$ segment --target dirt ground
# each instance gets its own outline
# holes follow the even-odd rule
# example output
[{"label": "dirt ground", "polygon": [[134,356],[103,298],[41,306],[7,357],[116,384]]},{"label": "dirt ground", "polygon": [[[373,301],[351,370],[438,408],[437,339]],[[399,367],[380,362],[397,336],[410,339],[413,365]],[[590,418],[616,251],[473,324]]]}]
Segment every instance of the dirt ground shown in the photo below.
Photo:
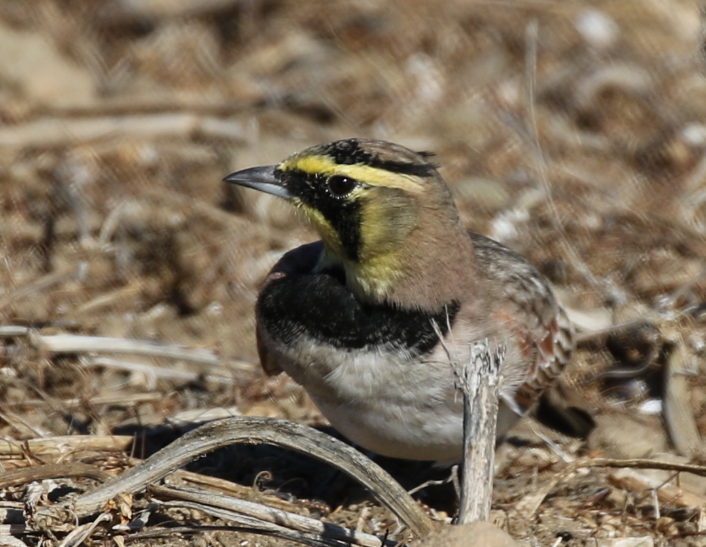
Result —
[{"label": "dirt ground", "polygon": [[[691,0],[596,1],[510,0],[491,2],[456,0],[332,1],[260,0],[0,0],[0,473],[47,463],[81,462],[117,474],[200,423],[228,415],[281,417],[327,430],[324,419],[299,387],[284,377],[265,378],[255,351],[253,305],[263,276],[283,252],[316,236],[277,198],[226,186],[220,179],[238,168],[275,163],[305,146],[353,136],[382,138],[434,153],[469,228],[495,238],[528,257],[551,280],[580,332],[580,347],[554,398],[591,416],[596,428],[570,437],[530,418],[501,450],[493,518],[523,546],[618,547],[706,545],[706,478],[675,471],[589,467],[567,472],[573,460],[591,458],[648,458],[675,463],[705,463],[702,437],[706,432],[706,65],[699,3]],[[259,500],[276,499],[305,515],[400,539],[397,521],[352,481],[318,463],[278,448],[240,446],[202,458],[188,469],[243,484]],[[186,508],[161,508],[139,529],[117,531],[104,523],[83,540],[84,544],[278,546],[293,542],[229,529],[227,522]],[[50,504],[67,492],[91,489],[94,479],[60,478],[0,488],[0,512]],[[13,525],[0,523],[0,545],[60,545],[70,531]],[[408,489],[449,472],[417,463],[377,459]],[[452,487],[428,486],[415,495],[435,519],[450,520],[457,507]],[[135,439],[119,447],[81,448],[63,436]],[[134,512],[147,507],[146,496],[134,497]]]}]

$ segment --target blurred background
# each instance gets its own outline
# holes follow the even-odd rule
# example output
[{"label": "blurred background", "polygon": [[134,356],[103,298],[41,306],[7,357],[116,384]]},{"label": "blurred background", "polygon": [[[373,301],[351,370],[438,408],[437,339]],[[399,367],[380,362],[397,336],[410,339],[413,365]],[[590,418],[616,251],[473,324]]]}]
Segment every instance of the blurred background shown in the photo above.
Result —
[{"label": "blurred background", "polygon": [[469,228],[492,237],[527,256],[552,281],[582,333],[581,350],[561,386],[561,398],[593,415],[599,433],[576,449],[630,457],[637,440],[648,439],[647,453],[662,451],[689,457],[701,454],[701,434],[706,433],[706,157],[706,68],[699,3],[691,0],[585,1],[342,0],[338,1],[253,0],[0,0],[0,436],[18,440],[56,435],[112,433],[238,414],[287,417],[318,426],[325,422],[300,389],[285,377],[264,378],[255,351],[253,307],[259,284],[280,254],[316,236],[277,198],[226,186],[220,179],[236,169],[276,162],[309,145],[354,136],[380,138],[434,153]]}]

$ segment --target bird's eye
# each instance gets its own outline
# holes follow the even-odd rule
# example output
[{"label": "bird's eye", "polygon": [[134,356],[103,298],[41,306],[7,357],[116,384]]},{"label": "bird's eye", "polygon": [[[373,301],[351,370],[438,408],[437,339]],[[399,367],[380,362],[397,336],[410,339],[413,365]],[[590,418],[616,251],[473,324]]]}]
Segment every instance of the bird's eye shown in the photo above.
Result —
[{"label": "bird's eye", "polygon": [[327,181],[329,189],[334,196],[341,197],[347,195],[354,189],[357,184],[356,180],[346,176],[340,175],[332,175]]}]

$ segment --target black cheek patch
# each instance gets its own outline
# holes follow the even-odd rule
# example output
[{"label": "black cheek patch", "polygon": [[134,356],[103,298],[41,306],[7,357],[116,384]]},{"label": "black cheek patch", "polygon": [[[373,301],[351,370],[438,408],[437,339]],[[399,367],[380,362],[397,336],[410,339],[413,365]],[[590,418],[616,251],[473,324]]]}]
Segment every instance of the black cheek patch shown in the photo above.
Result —
[{"label": "black cheek patch", "polygon": [[360,255],[362,242],[361,235],[361,205],[355,200],[348,199],[344,197],[336,197],[330,194],[326,188],[326,178],[320,175],[313,175],[298,170],[276,171],[276,176],[282,180],[291,194],[298,197],[305,205],[320,212],[337,233],[346,257],[352,261],[357,261]]},{"label": "black cheek patch", "polygon": [[335,229],[338,234],[344,252],[349,260],[353,261],[357,261],[360,256],[362,243],[361,236],[361,217],[360,204],[356,201],[330,200],[324,200],[324,202],[318,209]]}]

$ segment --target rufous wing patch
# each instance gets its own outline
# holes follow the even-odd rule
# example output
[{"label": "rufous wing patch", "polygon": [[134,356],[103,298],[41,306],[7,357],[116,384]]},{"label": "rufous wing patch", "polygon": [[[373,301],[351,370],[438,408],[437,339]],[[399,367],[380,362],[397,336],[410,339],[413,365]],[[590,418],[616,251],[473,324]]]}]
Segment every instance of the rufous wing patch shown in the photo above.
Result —
[{"label": "rufous wing patch", "polygon": [[511,332],[516,344],[516,348],[525,368],[523,372],[524,382],[518,385],[513,397],[517,410],[524,414],[534,405],[543,391],[552,384],[562,367],[557,362],[557,340],[559,328],[556,317],[552,319],[549,325],[539,326],[532,331],[527,329],[522,323],[518,322],[516,314],[512,310],[502,309],[495,313],[496,318]]}]

